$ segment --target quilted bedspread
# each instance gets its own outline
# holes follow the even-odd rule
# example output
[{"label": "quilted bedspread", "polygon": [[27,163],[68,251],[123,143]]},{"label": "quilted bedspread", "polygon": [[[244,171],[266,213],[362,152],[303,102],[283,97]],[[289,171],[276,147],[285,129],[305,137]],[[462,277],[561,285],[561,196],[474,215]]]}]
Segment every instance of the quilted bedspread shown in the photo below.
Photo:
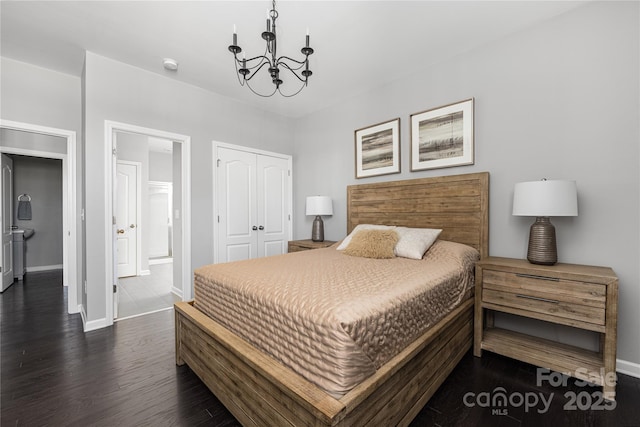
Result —
[{"label": "quilted bedspread", "polygon": [[438,240],[428,251],[422,260],[399,258],[381,260],[348,256],[333,247],[250,260],[204,266],[195,271],[195,306],[206,314],[255,346],[337,398],[358,384],[473,294],[474,263],[480,256],[475,249],[456,243]]}]

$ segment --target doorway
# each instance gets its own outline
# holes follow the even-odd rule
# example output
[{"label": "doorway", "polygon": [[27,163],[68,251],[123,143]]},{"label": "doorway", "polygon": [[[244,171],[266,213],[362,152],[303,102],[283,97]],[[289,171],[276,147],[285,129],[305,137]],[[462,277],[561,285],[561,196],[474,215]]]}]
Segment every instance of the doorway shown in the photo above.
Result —
[{"label": "doorway", "polygon": [[[67,309],[69,314],[81,312],[81,307],[79,295],[78,250],[78,225],[76,221],[76,214],[77,200],[76,195],[77,181],[76,158],[76,133],[72,131],[19,122],[0,119],[0,131],[3,135],[0,145],[0,152],[38,158],[57,159],[62,161],[62,253],[63,285],[68,288]],[[19,135],[25,138],[12,138],[11,136]]]},{"label": "doorway", "polygon": [[[114,214],[114,224],[107,224],[111,237],[108,252],[110,258],[107,271],[113,273],[110,279],[115,293],[108,284],[107,313],[117,320],[166,309],[172,308],[175,301],[190,298],[191,291],[190,280],[191,263],[190,258],[189,170],[188,165],[190,149],[188,136],[125,124],[106,121],[107,146],[112,152],[110,169],[112,176],[107,180],[111,185],[110,208]],[[128,198],[128,219],[122,221],[118,218],[123,216],[123,197],[125,193],[138,196]],[[121,165],[126,164],[130,170],[133,163],[138,164],[136,172],[131,171],[126,179]],[[171,188],[170,192],[157,191],[158,183]],[[164,222],[165,228],[158,233],[158,222]],[[164,248],[158,248],[158,239],[164,242]],[[124,182],[130,183],[137,182],[125,189]],[[164,219],[157,218],[159,208]],[[123,270],[125,263],[128,271]],[[134,210],[131,205],[138,205]]]}]

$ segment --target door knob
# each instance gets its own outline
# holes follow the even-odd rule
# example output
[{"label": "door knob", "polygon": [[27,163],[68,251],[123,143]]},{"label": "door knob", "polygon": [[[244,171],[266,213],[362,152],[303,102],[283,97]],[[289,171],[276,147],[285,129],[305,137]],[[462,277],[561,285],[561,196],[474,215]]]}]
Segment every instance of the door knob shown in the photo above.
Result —
[{"label": "door knob", "polygon": [[254,227],[253,225],[252,230],[254,230],[254,231],[258,229],[255,225]]},{"label": "door knob", "polygon": [[264,230],[264,225],[263,227],[262,225],[257,228],[260,230]]},{"label": "door knob", "polygon": [[132,224],[129,226],[131,229],[135,228],[135,226],[136,225]]},{"label": "door knob", "polygon": [[118,229],[117,232],[119,234],[124,234],[125,230],[123,229]]}]

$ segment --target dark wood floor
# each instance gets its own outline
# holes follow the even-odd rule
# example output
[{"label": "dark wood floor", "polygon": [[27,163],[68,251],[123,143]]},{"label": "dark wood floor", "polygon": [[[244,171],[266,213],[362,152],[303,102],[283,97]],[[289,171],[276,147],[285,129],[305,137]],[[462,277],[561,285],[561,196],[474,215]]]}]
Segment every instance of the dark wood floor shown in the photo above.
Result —
[{"label": "dark wood floor", "polygon": [[[61,272],[27,273],[25,281],[8,289],[0,296],[1,334],[1,426],[235,426],[239,425],[189,368],[175,366],[174,359],[173,310],[121,321],[109,328],[83,334],[80,315],[66,315],[66,297],[63,290]],[[553,387],[547,383],[536,386],[536,367],[487,353],[480,360],[469,353],[413,422],[413,426],[640,426],[640,379],[619,375],[617,407],[613,410],[597,409],[608,404],[597,401],[597,388],[577,386],[572,380],[566,387]],[[506,406],[490,405],[502,389],[508,400]],[[553,398],[548,411],[540,401],[534,406],[534,395],[539,399],[540,392],[545,399]],[[571,392],[578,398],[571,411]],[[529,400],[531,407],[525,408],[520,398]]]}]

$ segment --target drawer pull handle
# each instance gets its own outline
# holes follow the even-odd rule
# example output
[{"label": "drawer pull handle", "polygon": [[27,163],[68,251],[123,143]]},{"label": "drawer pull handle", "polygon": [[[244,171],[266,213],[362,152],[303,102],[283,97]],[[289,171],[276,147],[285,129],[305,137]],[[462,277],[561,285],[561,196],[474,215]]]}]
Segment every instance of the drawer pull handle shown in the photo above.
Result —
[{"label": "drawer pull handle", "polygon": [[528,295],[516,294],[516,297],[525,299],[529,299],[538,301],[551,303],[556,304],[560,303],[559,302],[558,300],[555,300],[538,297]]},{"label": "drawer pull handle", "polygon": [[548,277],[535,275],[525,274],[516,274],[517,277],[528,278],[536,279],[541,280],[553,281],[558,282],[559,280],[558,278]]}]

